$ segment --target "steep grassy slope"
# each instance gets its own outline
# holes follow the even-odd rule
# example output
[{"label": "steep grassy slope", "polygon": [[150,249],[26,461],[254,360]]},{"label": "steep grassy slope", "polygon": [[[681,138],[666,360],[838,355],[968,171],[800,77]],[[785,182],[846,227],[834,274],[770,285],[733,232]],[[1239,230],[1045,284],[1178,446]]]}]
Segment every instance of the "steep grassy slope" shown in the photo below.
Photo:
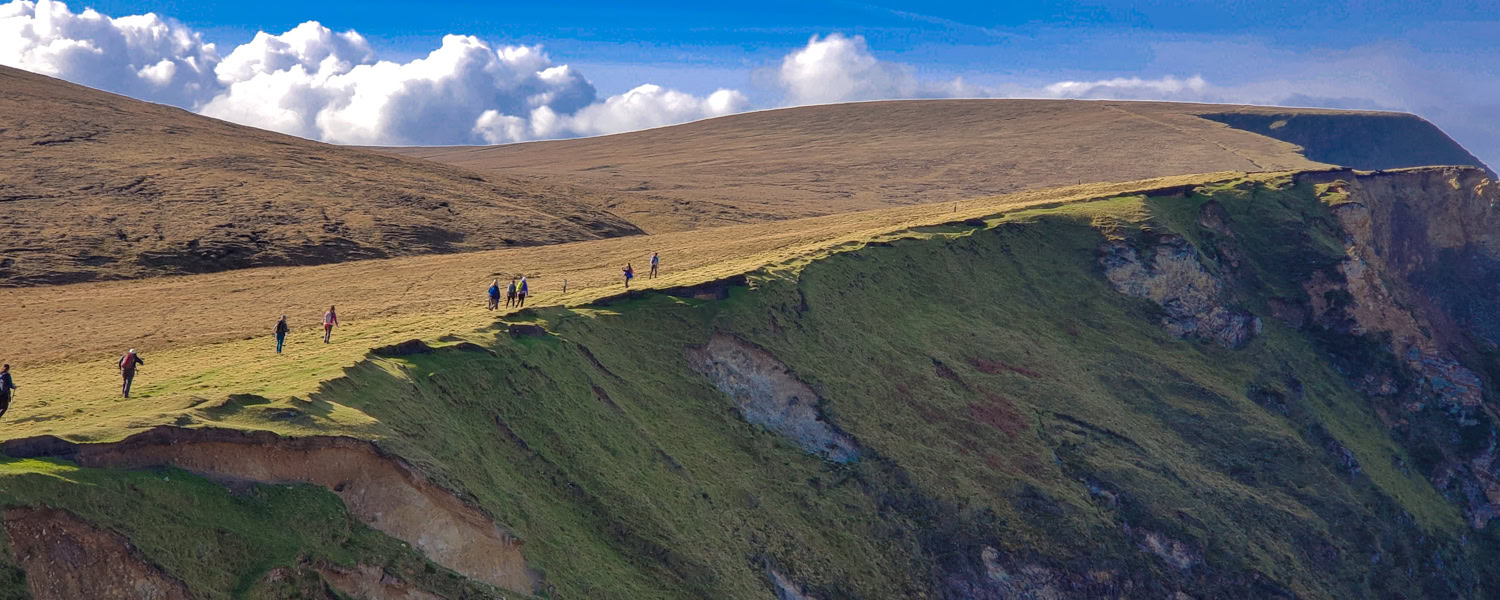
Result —
[{"label": "steep grassy slope", "polygon": [[[1435,170],[1378,176],[1338,173],[1261,177],[1198,188],[1191,194],[1122,197],[1024,210],[958,226],[939,227],[683,295],[645,294],[591,307],[537,309],[511,321],[543,327],[485,328],[371,356],[302,401],[303,414],[273,405],[287,427],[320,423],[319,407],[347,407],[371,418],[378,443],[466,496],[518,535],[541,596],[557,598],[911,598],[1113,597],[1487,598],[1500,593],[1494,562],[1500,542],[1481,488],[1495,452],[1486,378],[1477,404],[1424,368],[1464,347],[1456,337],[1425,346],[1358,283],[1363,272],[1379,272],[1414,322],[1455,311],[1416,304],[1419,297],[1468,301],[1465,314],[1485,314],[1496,302],[1459,291],[1461,282],[1500,275],[1491,265],[1446,275],[1418,257],[1486,239],[1494,186],[1475,171]],[[1379,216],[1403,206],[1427,224],[1395,235],[1357,230],[1359,206]],[[211,409],[218,418],[273,409],[270,402],[244,397]],[[55,463],[10,461],[5,487],[58,467]],[[856,460],[825,460],[828,440],[846,440]],[[167,569],[195,587],[223,575]],[[1468,215],[1469,233],[1455,235],[1445,214]],[[165,567],[164,549],[141,545],[142,553]],[[1408,361],[1404,343],[1432,356]],[[39,492],[6,504],[49,502]],[[105,520],[123,532],[138,525]]]},{"label": "steep grassy slope", "polygon": [[1366,113],[1356,114],[1325,112],[1299,113],[1295,111],[1278,112],[1274,109],[1254,109],[1236,112],[1204,113],[1201,117],[1297,145],[1310,160],[1362,169],[1388,169],[1426,165],[1457,165],[1489,168],[1432,124],[1414,115],[1395,113]]},{"label": "steep grassy slope", "polygon": [[7,67],[0,67],[0,266],[0,287],[216,271],[254,266],[318,264],[366,258],[448,252],[573,241],[639,233],[635,227],[601,208],[597,194],[568,185],[489,175],[314,142],[205,118],[174,108],[137,101]]}]

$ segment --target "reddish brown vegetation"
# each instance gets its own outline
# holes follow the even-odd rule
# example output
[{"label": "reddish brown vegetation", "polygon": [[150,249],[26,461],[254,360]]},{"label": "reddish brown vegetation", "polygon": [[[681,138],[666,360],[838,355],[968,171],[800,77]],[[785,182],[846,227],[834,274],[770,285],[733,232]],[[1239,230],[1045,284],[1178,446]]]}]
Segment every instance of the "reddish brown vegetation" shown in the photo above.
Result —
[{"label": "reddish brown vegetation", "polygon": [[971,404],[969,408],[970,416],[973,420],[996,428],[1005,433],[1009,438],[1013,438],[1026,429],[1027,425],[1023,416],[1008,399],[998,394],[987,393],[983,404]]},{"label": "reddish brown vegetation", "polygon": [[1038,378],[1042,375],[1033,370],[1023,367],[1010,365],[1001,361],[982,358],[975,358],[970,360],[972,366],[977,370],[986,374],[995,375],[1007,372],[1013,373],[1033,378]]}]

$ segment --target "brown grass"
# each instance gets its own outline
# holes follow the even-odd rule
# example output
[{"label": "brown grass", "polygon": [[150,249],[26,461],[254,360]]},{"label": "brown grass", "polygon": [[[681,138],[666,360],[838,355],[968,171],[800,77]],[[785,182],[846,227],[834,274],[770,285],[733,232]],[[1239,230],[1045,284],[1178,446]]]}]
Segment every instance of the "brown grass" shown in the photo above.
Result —
[{"label": "brown grass", "polygon": [[[616,192],[608,209],[653,233],[963,199],[1066,185],[1220,171],[1264,171],[1312,168],[1321,165],[1303,157],[1296,146],[1195,116],[1200,113],[1261,109],[1216,105],[1054,100],[920,100],[799,107],[742,114],[671,127],[594,138],[482,147],[388,148],[386,152],[442,162],[482,172],[561,177],[594,188]],[[1295,114],[1329,113],[1334,111],[1278,109]]]},{"label": "brown grass", "polygon": [[565,242],[636,233],[638,229],[599,207],[609,202],[575,186],[492,174],[482,175],[442,165],[319,143],[201,117],[179,109],[137,101],[7,67],[0,67],[0,228],[0,286],[8,286],[216,271],[250,266],[316,264],[370,258]]}]

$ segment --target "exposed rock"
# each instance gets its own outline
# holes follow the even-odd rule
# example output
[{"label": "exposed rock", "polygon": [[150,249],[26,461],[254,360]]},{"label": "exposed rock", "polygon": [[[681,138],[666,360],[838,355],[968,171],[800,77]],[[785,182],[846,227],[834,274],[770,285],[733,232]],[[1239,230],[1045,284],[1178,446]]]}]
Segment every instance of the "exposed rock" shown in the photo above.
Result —
[{"label": "exposed rock", "polygon": [[378,566],[370,565],[360,565],[350,568],[346,568],[330,564],[317,565],[316,570],[328,584],[343,594],[351,597],[370,600],[441,600],[440,596],[416,588]]},{"label": "exposed rock", "polygon": [[773,587],[777,600],[819,600],[815,597],[810,595],[801,587],[773,567],[768,565],[766,570]]},{"label": "exposed rock", "polygon": [[170,465],[211,478],[268,483],[305,483],[323,486],[341,497],[351,514],[370,526],[420,548],[431,560],[470,578],[513,591],[531,593],[534,579],[519,548],[524,543],[495,523],[487,514],[428,480],[405,461],[385,453],[370,442],[340,437],[284,438],[268,432],[159,427],[111,444],[74,444],[49,437],[15,440],[0,445],[0,453],[17,458],[52,456],[73,460],[86,467],[143,468]]},{"label": "exposed rock", "polygon": [[708,377],[715,386],[733,399],[747,421],[766,428],[790,439],[808,452],[821,455],[835,462],[851,462],[859,457],[857,442],[825,419],[820,409],[822,400],[813,390],[794,376],[785,365],[764,350],[729,335],[715,334],[706,345],[686,349],[686,356],[692,368]]},{"label": "exposed rock", "polygon": [[[1345,234],[1346,256],[1330,274],[1319,273],[1303,284],[1310,297],[1312,320],[1326,330],[1358,336],[1373,334],[1409,373],[1366,372],[1354,383],[1372,398],[1394,403],[1403,415],[1386,419],[1402,429],[1419,419],[1423,428],[1407,433],[1415,438],[1488,439],[1487,444],[1443,444],[1441,462],[1428,476],[1436,488],[1462,500],[1471,525],[1480,529],[1500,513],[1500,468],[1495,441],[1497,433],[1489,419],[1471,420],[1471,415],[1484,415],[1483,379],[1469,365],[1479,365],[1500,340],[1495,316],[1500,313],[1500,297],[1480,290],[1493,290],[1500,278],[1500,190],[1482,170],[1447,168],[1356,176],[1346,172],[1303,174],[1298,180],[1328,185],[1341,196],[1329,210]],[[1346,454],[1345,467],[1358,470],[1351,454],[1341,446],[1329,448],[1335,455]],[[1440,409],[1446,417],[1418,419],[1429,406]]]},{"label": "exposed rock", "polygon": [[1187,570],[1202,562],[1201,554],[1194,550],[1188,545],[1157,532],[1139,528],[1134,528],[1133,533],[1138,536],[1140,548],[1156,556],[1169,565],[1179,570]]},{"label": "exposed rock", "polygon": [[1194,247],[1179,236],[1164,236],[1159,238],[1145,259],[1139,257],[1135,248],[1124,242],[1109,242],[1102,248],[1100,262],[1104,267],[1106,276],[1118,292],[1131,296],[1150,300],[1164,309],[1163,326],[1175,335],[1215,341],[1228,348],[1240,347],[1260,332],[1262,323],[1255,315],[1226,306],[1224,284],[1204,268]]},{"label": "exposed rock", "polygon": [[27,589],[35,600],[138,600],[188,600],[194,598],[184,584],[149,562],[121,535],[95,526],[63,510],[46,508],[11,508],[4,511],[4,523],[17,564],[26,571]]}]

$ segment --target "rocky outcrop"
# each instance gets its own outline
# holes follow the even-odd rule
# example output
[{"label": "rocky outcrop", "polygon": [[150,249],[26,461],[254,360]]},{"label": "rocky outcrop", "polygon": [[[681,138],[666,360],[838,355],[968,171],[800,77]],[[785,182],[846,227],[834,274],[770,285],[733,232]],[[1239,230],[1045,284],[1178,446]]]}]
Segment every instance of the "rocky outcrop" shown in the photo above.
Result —
[{"label": "rocky outcrop", "polygon": [[302,483],[323,486],[339,496],[353,515],[372,527],[416,546],[435,562],[473,579],[516,592],[531,593],[535,581],[520,550],[523,542],[495,523],[486,513],[435,484],[403,460],[385,453],[371,442],[339,437],[285,438],[266,432],[159,427],[111,444],[74,444],[50,437],[17,440],[0,445],[0,453],[17,458],[52,456],[73,460],[83,466],[134,469],[170,465],[211,478],[281,484]]},{"label": "rocky outcrop", "polygon": [[1108,242],[1101,250],[1100,263],[1104,268],[1106,277],[1117,291],[1123,294],[1152,301],[1163,309],[1162,325],[1175,335],[1214,341],[1228,348],[1240,347],[1261,331],[1261,320],[1252,314],[1229,306],[1224,283],[1203,266],[1194,247],[1180,236],[1170,235],[1158,238],[1142,257],[1135,247],[1123,241]]},{"label": "rocky outcrop", "polygon": [[1328,331],[1381,340],[1385,351],[1408,373],[1366,372],[1356,384],[1371,398],[1394,402],[1398,409],[1390,424],[1411,443],[1426,444],[1428,439],[1480,439],[1487,443],[1431,445],[1443,458],[1427,475],[1435,486],[1463,504],[1473,527],[1482,528],[1500,512],[1500,457],[1495,440],[1499,434],[1486,416],[1483,369],[1486,354],[1500,348],[1500,328],[1493,320],[1500,310],[1500,233],[1500,192],[1487,173],[1478,169],[1438,168],[1364,175],[1348,172],[1311,173],[1299,176],[1300,182],[1322,185],[1328,190],[1329,210],[1345,238],[1345,257],[1328,272],[1318,272],[1306,283],[1312,323]]},{"label": "rocky outcrop", "polygon": [[856,460],[860,454],[856,441],[826,420],[820,408],[822,400],[812,389],[793,375],[786,365],[767,352],[733,336],[715,334],[706,345],[687,349],[686,356],[693,369],[709,378],[713,385],[733,399],[746,421],[762,426],[791,440],[808,452],[821,455],[832,461],[843,463]]},{"label": "rocky outcrop", "polygon": [[114,532],[99,528],[63,510],[44,508],[11,508],[4,511],[4,524],[16,561],[26,572],[27,589],[35,600],[189,600],[194,597],[183,584],[141,556],[126,538]]},{"label": "rocky outcrop", "polygon": [[777,600],[818,600],[818,598],[810,595],[799,585],[773,567],[767,566],[767,576],[770,581]]},{"label": "rocky outcrop", "polygon": [[423,591],[388,573],[379,566],[369,565],[359,565],[347,568],[329,564],[317,566],[316,570],[327,583],[342,594],[350,597],[371,600],[442,600],[440,596]]}]

